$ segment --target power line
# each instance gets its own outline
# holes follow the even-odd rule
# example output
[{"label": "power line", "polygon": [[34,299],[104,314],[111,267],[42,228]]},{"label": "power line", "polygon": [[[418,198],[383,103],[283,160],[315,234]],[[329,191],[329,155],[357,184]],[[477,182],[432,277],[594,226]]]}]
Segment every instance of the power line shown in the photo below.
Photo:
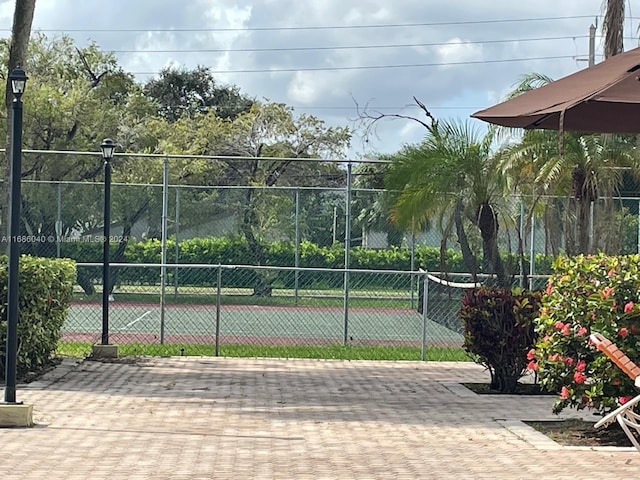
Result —
[{"label": "power line", "polygon": [[[340,46],[286,47],[258,48],[227,48],[205,49],[171,49],[149,50],[132,49],[130,50],[109,50],[114,53],[222,53],[245,52],[272,52],[295,51],[317,51],[336,50],[359,49],[400,48],[409,48],[451,45],[453,42],[434,42],[432,43],[394,44],[360,45]],[[512,39],[497,40],[461,41],[455,43],[455,45],[491,44],[524,42],[545,41],[565,40],[570,39],[574,40],[579,39],[588,38],[588,35],[579,35],[577,36],[541,37],[534,38]]]},{"label": "power line", "polygon": [[[367,66],[322,67],[273,68],[251,69],[225,70],[219,70],[211,69],[211,73],[216,74],[255,73],[280,73],[304,71],[336,71],[359,70],[388,69],[413,68],[447,66],[471,65],[533,61],[551,60],[566,59],[574,59],[585,55],[565,55],[563,56],[556,56],[502,59],[453,62],[428,63],[375,65]],[[152,72],[129,72],[135,75],[155,75],[161,73],[157,71]]]},{"label": "power line", "polygon": [[[118,33],[129,32],[133,33],[140,32],[228,32],[275,31],[334,30],[359,29],[398,28],[437,26],[472,25],[487,24],[529,22],[580,19],[588,18],[592,19],[595,15],[575,15],[573,16],[543,17],[481,20],[465,21],[431,22],[392,24],[331,25],[282,27],[231,27],[209,28],[183,28],[179,29],[173,28],[119,29],[100,29],[94,28],[72,29],[33,29],[42,32],[85,32]],[[4,31],[10,31],[10,29],[0,29]]]}]

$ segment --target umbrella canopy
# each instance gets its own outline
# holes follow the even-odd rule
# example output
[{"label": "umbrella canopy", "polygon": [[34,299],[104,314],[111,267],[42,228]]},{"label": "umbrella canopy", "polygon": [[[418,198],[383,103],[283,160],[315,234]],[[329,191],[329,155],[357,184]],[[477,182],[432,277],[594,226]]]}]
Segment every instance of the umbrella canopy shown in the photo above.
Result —
[{"label": "umbrella canopy", "polygon": [[492,123],[507,127],[531,129],[543,129],[600,133],[640,133],[640,47],[612,57],[596,65],[580,71],[501,103],[475,113],[470,116]]}]

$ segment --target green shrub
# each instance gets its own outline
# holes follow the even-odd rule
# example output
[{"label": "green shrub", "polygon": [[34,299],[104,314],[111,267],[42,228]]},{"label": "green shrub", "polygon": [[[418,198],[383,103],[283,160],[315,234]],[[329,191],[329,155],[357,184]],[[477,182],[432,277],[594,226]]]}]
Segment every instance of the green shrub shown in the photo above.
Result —
[{"label": "green shrub", "polygon": [[464,294],[461,315],[464,326],[464,349],[476,357],[476,362],[488,368],[491,374],[491,388],[506,393],[513,393],[517,386],[517,382],[524,375],[528,363],[527,354],[535,342],[534,319],[538,313],[542,292],[505,289],[494,287],[483,287],[469,290]]},{"label": "green shrub", "polygon": [[[76,275],[74,262],[69,260],[51,259],[22,256],[19,265],[19,308],[17,374],[21,375],[39,368],[49,361],[60,337],[60,332],[70,303]],[[7,318],[7,282],[8,268],[6,256],[0,256],[0,377],[4,378]]]},{"label": "green shrub", "polygon": [[583,408],[588,407],[603,412],[623,403],[636,393],[632,381],[588,341],[591,331],[601,333],[613,342],[634,361],[640,360],[640,272],[638,255],[612,257],[598,255],[569,258],[558,258],[554,264],[555,273],[550,277],[537,323],[538,341],[535,351],[531,352],[531,368],[537,368],[541,382],[550,390],[559,392],[560,396],[554,405],[554,411],[558,412],[567,407]]}]

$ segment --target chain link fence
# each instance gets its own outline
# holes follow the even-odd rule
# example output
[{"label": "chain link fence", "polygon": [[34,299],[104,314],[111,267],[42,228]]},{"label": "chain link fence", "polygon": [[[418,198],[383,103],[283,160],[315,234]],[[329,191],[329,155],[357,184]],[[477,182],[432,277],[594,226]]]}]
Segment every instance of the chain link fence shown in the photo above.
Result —
[{"label": "chain link fence", "polygon": [[[344,270],[217,265],[132,265],[116,264],[111,266],[113,287],[108,305],[108,327],[109,343],[118,344],[123,355],[188,355],[299,356],[325,358],[367,358],[421,360],[460,360],[465,358],[459,326],[444,326],[419,312],[418,272],[392,271]],[[90,296],[78,286],[61,334],[60,351],[76,355],[90,354],[93,344],[100,343],[103,322],[100,284]],[[78,272],[98,283],[101,270],[100,264],[78,264]],[[256,286],[266,282],[270,287],[268,294],[255,295]],[[157,281],[165,273],[168,282],[164,287]],[[171,282],[177,272],[180,280],[179,284]]]},{"label": "chain link fence", "polygon": [[[223,184],[189,173],[187,157],[140,158],[134,155],[114,160],[111,193],[110,251],[113,301],[109,303],[110,341],[123,345],[123,354],[299,355],[338,358],[358,358],[361,348],[382,358],[431,359],[462,359],[460,325],[456,320],[461,292],[432,293],[429,317],[422,311],[419,269],[439,264],[438,257],[443,240],[440,225],[434,224],[420,232],[401,232],[387,221],[385,191],[371,187],[370,171],[360,172],[357,162],[327,163],[314,159],[303,160],[317,166],[293,169],[287,178],[265,178],[263,183]],[[60,348],[76,354],[90,353],[92,344],[100,340],[104,189],[98,172],[91,181],[43,181],[27,177],[22,184],[22,252],[39,256],[71,258],[79,262],[76,292]],[[583,233],[578,228],[575,198],[540,198],[534,208],[531,195],[506,197],[496,208],[500,215],[500,246],[510,275],[518,275],[520,285],[541,288],[553,257],[570,252]],[[590,205],[587,233],[589,250],[615,254],[640,252],[640,198],[631,196],[600,199]],[[100,173],[102,158],[88,152],[25,152],[55,172],[67,171],[72,165],[93,165]],[[361,252],[366,249],[389,252],[385,270],[377,270]],[[460,260],[445,277],[458,276],[455,281],[471,282]],[[467,233],[471,247],[480,253],[483,244],[478,231],[470,226]],[[211,239],[242,239],[220,246],[209,257]],[[449,252],[460,257],[459,247],[453,234],[447,241]],[[157,183],[134,183],[140,172],[146,172]],[[400,249],[405,257],[393,257]],[[328,248],[321,256],[317,248]]]}]

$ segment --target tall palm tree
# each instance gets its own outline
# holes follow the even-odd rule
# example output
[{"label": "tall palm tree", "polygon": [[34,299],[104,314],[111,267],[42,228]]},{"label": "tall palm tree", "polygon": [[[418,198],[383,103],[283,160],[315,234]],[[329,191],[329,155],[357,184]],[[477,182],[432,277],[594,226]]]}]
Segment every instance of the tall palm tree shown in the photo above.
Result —
[{"label": "tall palm tree", "polygon": [[479,263],[470,245],[467,235],[467,227],[470,223],[478,229],[482,240],[482,272],[496,275],[498,284],[509,285],[503,263],[498,253],[498,235],[500,226],[497,205],[504,198],[506,178],[497,168],[496,161],[491,152],[492,134],[482,134],[470,122],[438,121],[429,126],[425,140],[421,144],[407,146],[392,157],[392,161],[385,178],[386,187],[394,193],[390,215],[391,220],[402,227],[424,226],[431,218],[437,217],[443,230],[441,254],[446,250],[446,240],[454,230],[468,271],[475,277],[479,271]]},{"label": "tall palm tree", "polygon": [[555,196],[570,196],[571,202],[565,208],[566,215],[564,225],[565,247],[568,254],[589,253],[597,247],[590,242],[590,219],[593,204],[599,199],[610,198],[616,194],[622,182],[623,171],[637,172],[637,162],[635,154],[633,137],[620,135],[587,135],[576,133],[566,133],[564,140],[564,152],[560,155],[557,133],[538,130],[530,130],[525,133],[519,143],[508,146],[500,151],[501,165],[504,169],[505,164],[528,166],[533,169],[534,175],[533,180],[540,194]]}]

